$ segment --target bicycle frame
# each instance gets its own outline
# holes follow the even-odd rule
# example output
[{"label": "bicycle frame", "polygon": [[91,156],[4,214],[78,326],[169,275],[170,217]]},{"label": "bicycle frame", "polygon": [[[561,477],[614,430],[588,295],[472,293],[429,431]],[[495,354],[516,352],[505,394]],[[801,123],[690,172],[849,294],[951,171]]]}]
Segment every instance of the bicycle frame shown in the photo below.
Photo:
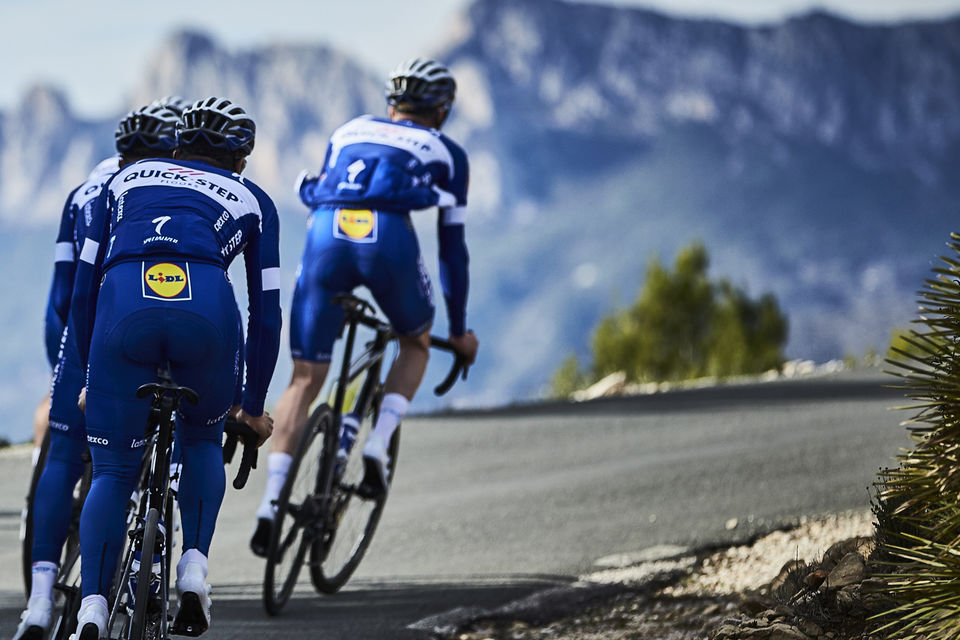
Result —
[{"label": "bicycle frame", "polygon": [[[339,377],[335,384],[333,412],[333,428],[324,434],[325,442],[324,451],[329,453],[321,463],[321,472],[317,480],[317,493],[321,494],[323,505],[329,505],[335,485],[333,476],[335,468],[334,459],[338,443],[347,390],[352,382],[365,373],[367,374],[354,402],[353,411],[360,415],[367,415],[374,401],[374,396],[379,385],[383,361],[388,344],[395,338],[395,334],[390,326],[364,313],[367,303],[354,299],[347,298],[351,303],[345,304],[346,314],[345,325],[347,332]],[[376,331],[373,340],[368,343],[366,351],[354,361],[350,361],[357,337],[357,327],[362,324]]]}]

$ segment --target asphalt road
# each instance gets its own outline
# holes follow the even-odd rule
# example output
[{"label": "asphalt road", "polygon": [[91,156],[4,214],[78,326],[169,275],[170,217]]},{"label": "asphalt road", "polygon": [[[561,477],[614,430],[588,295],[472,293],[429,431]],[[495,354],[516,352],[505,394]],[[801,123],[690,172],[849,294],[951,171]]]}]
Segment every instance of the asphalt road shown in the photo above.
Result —
[{"label": "asphalt road", "polygon": [[[878,467],[891,465],[898,450],[909,443],[900,422],[910,414],[888,409],[904,402],[901,394],[882,387],[890,378],[844,376],[679,392],[574,405],[559,403],[490,411],[410,418],[404,423],[398,473],[378,533],[354,580],[337,596],[317,597],[305,582],[280,618],[267,618],[259,601],[263,564],[247,552],[246,543],[265,473],[259,468],[245,492],[228,491],[211,554],[210,580],[214,586],[213,626],[205,638],[430,638],[428,633],[407,628],[416,621],[460,607],[495,607],[553,585],[568,583],[591,569],[598,558],[668,544],[694,547],[745,539],[806,516],[869,507],[869,490]],[[25,450],[0,453],[0,635],[13,632],[23,600],[19,575],[19,514],[29,461]]]}]

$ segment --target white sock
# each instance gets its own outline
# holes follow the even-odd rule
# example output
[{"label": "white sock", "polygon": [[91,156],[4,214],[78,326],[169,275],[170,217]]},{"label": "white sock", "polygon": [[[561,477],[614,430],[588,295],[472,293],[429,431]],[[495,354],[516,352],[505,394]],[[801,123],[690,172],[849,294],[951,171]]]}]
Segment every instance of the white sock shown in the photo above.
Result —
[{"label": "white sock", "polygon": [[404,417],[409,406],[409,402],[403,395],[396,393],[388,393],[383,398],[380,408],[377,421],[368,439],[373,438],[380,439],[385,445],[389,443],[397,427]]},{"label": "white sock", "polygon": [[53,586],[57,575],[58,565],[55,563],[47,561],[40,561],[32,563],[31,578],[31,587],[30,600],[40,597],[53,600]]},{"label": "white sock", "polygon": [[275,507],[273,503],[278,497],[285,481],[292,461],[292,455],[280,452],[271,452],[268,456],[267,466],[268,474],[263,498],[257,511],[257,518],[273,519],[275,512]]},{"label": "white sock", "polygon": [[208,562],[206,556],[196,548],[192,548],[184,551],[177,565],[177,572],[178,576],[182,575],[188,563],[198,563],[202,566],[204,578],[206,577],[208,570]]}]

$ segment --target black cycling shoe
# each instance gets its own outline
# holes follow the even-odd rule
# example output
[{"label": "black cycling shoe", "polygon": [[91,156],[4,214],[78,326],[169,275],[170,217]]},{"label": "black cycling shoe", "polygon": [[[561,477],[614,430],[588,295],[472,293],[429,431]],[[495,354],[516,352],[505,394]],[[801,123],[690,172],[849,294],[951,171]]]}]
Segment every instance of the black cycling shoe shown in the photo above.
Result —
[{"label": "black cycling shoe", "polygon": [[388,488],[384,470],[380,461],[374,458],[365,456],[363,459],[365,472],[363,479],[357,489],[357,493],[361,498],[371,500],[378,500],[386,495]]},{"label": "black cycling shoe", "polygon": [[257,556],[266,558],[272,529],[272,520],[265,518],[258,518],[257,525],[255,530],[250,540],[250,547],[252,552]]},{"label": "black cycling shoe", "polygon": [[99,629],[95,623],[89,622],[84,625],[78,637],[78,640],[99,640],[100,636],[99,633]]},{"label": "black cycling shoe", "polygon": [[32,625],[25,630],[22,635],[16,636],[15,635],[14,640],[43,640],[46,634],[43,627],[36,625]]},{"label": "black cycling shoe", "polygon": [[203,605],[198,594],[190,592],[182,593],[180,604],[170,632],[173,635],[196,637],[204,633],[209,627],[209,620],[204,611]]}]

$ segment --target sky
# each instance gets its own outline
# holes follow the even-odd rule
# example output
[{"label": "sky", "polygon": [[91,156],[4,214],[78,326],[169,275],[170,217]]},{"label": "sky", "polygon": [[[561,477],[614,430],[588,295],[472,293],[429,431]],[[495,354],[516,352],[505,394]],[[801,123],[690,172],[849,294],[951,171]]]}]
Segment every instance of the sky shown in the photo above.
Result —
[{"label": "sky", "polygon": [[[84,3],[67,0],[0,0],[0,62],[0,111],[15,108],[28,88],[39,83],[63,88],[75,112],[87,117],[110,115],[128,109],[124,93],[134,85],[138,70],[145,67],[151,54],[171,32],[184,27],[204,30],[225,46],[239,50],[271,43],[323,43],[349,54],[375,72],[386,74],[398,61],[417,55],[434,53],[471,0],[245,0],[209,0],[171,5],[177,9],[163,13],[164,4],[139,0],[93,0]],[[644,7],[682,16],[715,18],[751,24],[780,20],[819,7],[861,21],[884,22],[960,15],[960,0],[692,0],[582,0],[594,3]]]}]

